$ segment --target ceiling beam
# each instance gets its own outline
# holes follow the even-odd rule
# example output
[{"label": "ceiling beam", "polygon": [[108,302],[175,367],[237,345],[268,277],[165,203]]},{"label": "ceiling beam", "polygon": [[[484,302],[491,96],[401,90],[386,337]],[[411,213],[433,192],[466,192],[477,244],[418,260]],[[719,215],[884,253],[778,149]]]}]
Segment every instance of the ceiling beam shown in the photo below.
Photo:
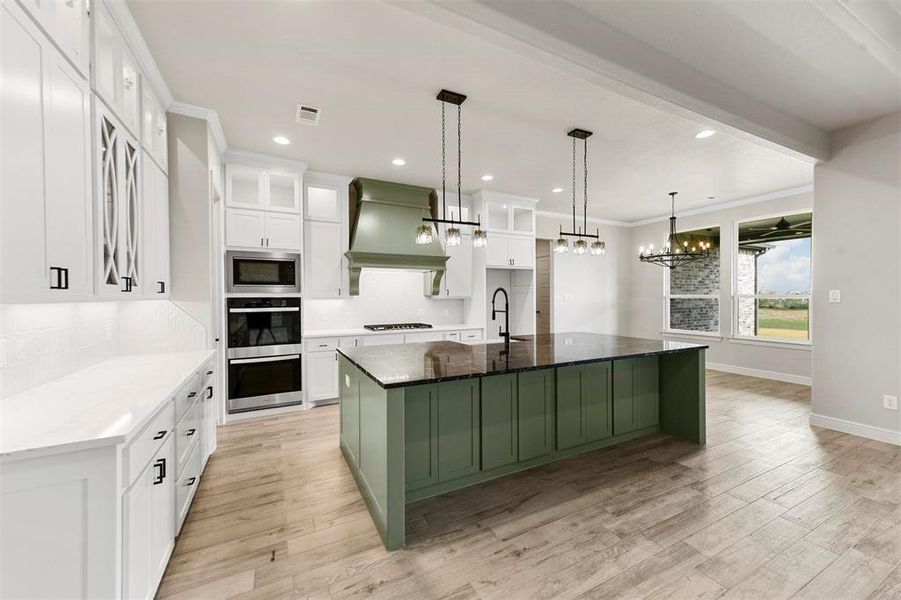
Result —
[{"label": "ceiling beam", "polygon": [[562,0],[535,2],[510,2],[491,0],[387,0],[393,4],[441,23],[475,35],[610,90],[698,123],[700,127],[711,127],[806,162],[815,163],[830,158],[830,147],[828,133],[746,95],[684,63],[608,25],[575,6]]},{"label": "ceiling beam", "polygon": [[901,40],[897,33],[897,27],[901,20],[901,10],[897,0],[882,3],[876,2],[857,3],[846,0],[832,0],[830,1],[810,1],[811,5],[816,8],[836,27],[862,48],[880,64],[896,76],[901,77]]}]

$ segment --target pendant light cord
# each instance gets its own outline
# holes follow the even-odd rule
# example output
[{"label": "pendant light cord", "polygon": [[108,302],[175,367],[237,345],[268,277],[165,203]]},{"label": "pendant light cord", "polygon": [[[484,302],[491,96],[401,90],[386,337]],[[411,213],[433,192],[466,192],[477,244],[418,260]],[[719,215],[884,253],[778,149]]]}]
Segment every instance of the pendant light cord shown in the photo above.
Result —
[{"label": "pendant light cord", "polygon": [[572,139],[572,220],[572,229],[574,234],[576,227],[576,140],[574,136]]},{"label": "pendant light cord", "polygon": [[587,235],[587,138],[583,138],[583,170],[584,174],[583,199],[583,230]]},{"label": "pendant light cord", "polygon": [[446,138],[445,115],[445,102],[441,101],[441,134],[442,156],[442,209],[443,211],[442,218],[446,218]]},{"label": "pendant light cord", "polygon": [[462,206],[461,175],[462,153],[462,116],[461,105],[458,103],[458,122],[457,126],[458,148],[457,164],[458,170],[457,174],[458,200],[458,219],[462,222]]}]

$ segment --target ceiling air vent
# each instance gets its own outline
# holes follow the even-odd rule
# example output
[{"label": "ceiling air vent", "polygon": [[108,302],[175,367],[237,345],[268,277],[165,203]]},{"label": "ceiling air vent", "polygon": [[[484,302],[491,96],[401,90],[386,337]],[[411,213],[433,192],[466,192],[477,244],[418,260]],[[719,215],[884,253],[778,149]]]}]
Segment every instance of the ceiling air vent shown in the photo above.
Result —
[{"label": "ceiling air vent", "polygon": [[319,123],[321,113],[320,109],[314,107],[297,104],[295,118],[297,123],[317,126]]}]

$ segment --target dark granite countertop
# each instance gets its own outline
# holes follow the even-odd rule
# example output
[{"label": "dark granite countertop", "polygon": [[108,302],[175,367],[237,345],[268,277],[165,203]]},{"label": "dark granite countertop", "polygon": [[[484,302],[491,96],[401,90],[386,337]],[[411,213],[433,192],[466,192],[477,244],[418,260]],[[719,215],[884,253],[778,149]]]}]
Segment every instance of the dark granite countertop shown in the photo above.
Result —
[{"label": "dark granite countertop", "polygon": [[389,388],[570,365],[606,361],[622,358],[656,355],[704,349],[706,345],[682,342],[584,333],[563,333],[548,335],[514,336],[507,355],[504,343],[465,344],[447,341],[343,348],[338,351],[384,388]]}]

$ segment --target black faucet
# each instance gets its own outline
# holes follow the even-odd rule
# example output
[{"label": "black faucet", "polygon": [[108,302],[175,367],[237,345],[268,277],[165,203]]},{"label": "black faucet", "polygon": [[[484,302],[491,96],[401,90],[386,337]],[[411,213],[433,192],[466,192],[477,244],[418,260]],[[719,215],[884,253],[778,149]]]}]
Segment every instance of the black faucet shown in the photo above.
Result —
[{"label": "black faucet", "polygon": [[[491,302],[492,309],[491,320],[496,320],[497,313],[503,313],[505,317],[505,323],[503,331],[499,326],[499,336],[504,339],[505,346],[509,348],[510,341],[509,320],[509,298],[506,290],[502,287],[498,287],[493,294]],[[502,292],[504,296],[504,309],[502,310],[496,308],[496,300],[499,292]]]}]

